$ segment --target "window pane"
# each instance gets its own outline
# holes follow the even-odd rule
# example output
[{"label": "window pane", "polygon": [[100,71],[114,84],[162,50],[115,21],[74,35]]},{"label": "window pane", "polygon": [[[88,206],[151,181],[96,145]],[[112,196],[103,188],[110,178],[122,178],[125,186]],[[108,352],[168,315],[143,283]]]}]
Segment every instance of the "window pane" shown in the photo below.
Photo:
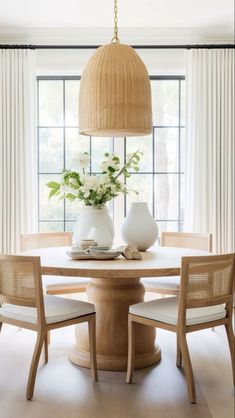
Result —
[{"label": "window pane", "polygon": [[169,171],[174,172],[178,171],[178,152],[179,148],[178,135],[178,128],[154,128],[155,142],[155,171],[160,172],[167,172]]},{"label": "window pane", "polygon": [[63,126],[63,81],[59,80],[40,80],[39,83],[39,126]]},{"label": "window pane", "polygon": [[143,153],[140,160],[139,164],[139,168],[140,172],[152,172],[153,170],[153,162],[152,141],[153,143],[152,135],[147,135],[149,136],[139,137],[132,137],[126,138],[126,154],[132,154],[138,150]]},{"label": "window pane", "polygon": [[181,119],[180,124],[181,126],[185,126],[185,106],[186,102],[185,91],[185,80],[181,80],[180,82],[181,86]]},{"label": "window pane", "polygon": [[72,169],[77,170],[77,165],[78,153],[88,152],[89,154],[89,137],[83,135],[79,135],[79,133],[78,129],[74,128],[67,128],[65,131],[65,148],[66,148],[65,152],[65,156],[66,168],[68,169]]},{"label": "window pane", "polygon": [[60,232],[64,231],[64,223],[63,221],[59,222],[54,222],[54,221],[52,222],[39,222],[39,232]]},{"label": "window pane", "polygon": [[[154,210],[160,230],[178,230],[179,224],[183,226],[184,190],[184,176],[177,173],[184,172],[185,130],[185,81],[161,79],[151,80],[152,87],[153,119],[155,127],[153,134],[143,137],[134,137],[114,140],[110,138],[98,138],[79,135],[78,110],[79,80],[70,80],[65,78],[61,80],[38,80],[39,94],[38,99],[39,107],[38,111],[39,117],[39,172],[44,174],[39,174],[39,213],[40,223],[39,227],[41,231],[59,231],[75,229],[81,203],[65,201],[54,198],[48,200],[49,190],[45,183],[51,180],[59,179],[60,176],[45,173],[59,173],[64,168],[78,170],[77,163],[78,153],[85,152],[91,153],[91,171],[100,172],[100,165],[103,160],[105,152],[117,152],[122,162],[129,155],[138,150],[144,153],[139,163],[140,173],[135,173],[126,181],[129,187],[140,192],[138,196],[133,193],[126,198],[126,209],[129,210],[132,201],[147,201],[150,211]],[[118,216],[119,210],[116,205],[124,206],[123,195],[108,204],[112,212]],[[179,139],[179,127],[180,129],[180,142]]]},{"label": "window pane", "polygon": [[65,124],[68,126],[78,126],[78,105],[79,91],[80,81],[78,80],[66,80],[65,83]]},{"label": "window pane", "polygon": [[157,221],[158,231],[158,235],[160,239],[161,235],[161,232],[177,232],[178,230],[178,222],[174,221]]},{"label": "window pane", "polygon": [[39,218],[41,220],[63,220],[64,216],[64,204],[63,200],[60,200],[56,197],[52,197],[49,201],[49,194],[50,190],[46,184],[50,181],[58,181],[61,177],[58,175],[51,175],[41,174],[39,177],[39,203],[40,201]]},{"label": "window pane", "polygon": [[178,180],[179,176],[176,174],[156,174],[155,177],[155,219],[165,220],[169,219],[171,220],[178,219]]},{"label": "window pane", "polygon": [[76,221],[72,222],[67,222],[66,220],[65,225],[65,230],[69,232],[73,232],[73,234],[76,227]]},{"label": "window pane", "polygon": [[70,220],[77,221],[78,217],[79,219],[79,215],[81,208],[81,203],[78,199],[73,201],[66,200],[65,207],[65,218],[66,220]]},{"label": "window pane", "polygon": [[180,195],[180,220],[183,220],[184,218],[184,209],[185,187],[185,180],[184,175],[179,176],[181,177],[181,184],[180,188],[181,186]]},{"label": "window pane", "polygon": [[185,128],[181,128],[180,131],[180,171],[183,172],[185,171]]},{"label": "window pane", "polygon": [[57,128],[39,128],[39,171],[47,173],[54,172],[61,172],[63,168],[63,129]]},{"label": "window pane", "polygon": [[[127,186],[132,192],[131,194],[127,195],[126,200],[126,202],[127,214],[130,209],[131,204],[132,202],[141,201],[146,202],[148,203],[148,207],[151,213],[153,212],[153,190],[152,175],[148,174],[132,174],[132,176],[131,177],[127,179]],[[136,195],[133,191],[134,190],[136,191],[140,194]]]},{"label": "window pane", "polygon": [[179,123],[179,80],[153,80],[151,86],[152,84],[152,98],[153,120],[153,125],[164,126],[172,125],[177,126]]},{"label": "window pane", "polygon": [[106,153],[110,153],[112,149],[111,144],[112,146],[112,140],[109,138],[96,137],[92,137],[91,142],[91,157],[92,164],[91,168],[93,172],[101,172],[101,167],[100,169],[101,164],[104,160],[104,154]]}]

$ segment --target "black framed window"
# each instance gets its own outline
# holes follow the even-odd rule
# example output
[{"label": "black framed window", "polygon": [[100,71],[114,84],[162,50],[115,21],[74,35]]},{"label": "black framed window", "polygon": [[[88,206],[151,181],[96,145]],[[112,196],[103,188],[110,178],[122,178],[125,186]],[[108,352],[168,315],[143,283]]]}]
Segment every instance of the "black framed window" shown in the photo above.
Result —
[{"label": "black framed window", "polygon": [[[72,168],[76,170],[76,156],[78,152],[88,151],[91,156],[91,172],[99,172],[99,167],[105,152],[117,152],[125,162],[128,154],[138,149],[143,151],[143,156],[140,163],[140,171],[132,175],[128,180],[129,187],[139,191],[138,199],[147,201],[150,210],[157,222],[160,230],[181,230],[183,225],[184,191],[184,148],[185,108],[185,81],[183,76],[151,76],[153,111],[153,129],[152,134],[145,137],[127,138],[98,138],[79,135],[78,124],[78,98],[80,77],[37,77],[37,107],[38,161],[38,186],[39,196],[38,221],[39,231],[55,231],[72,230],[77,218],[79,203],[54,199],[48,200],[48,190],[46,182],[59,179],[62,168]],[[115,199],[109,207],[116,218],[124,217],[134,198],[134,194],[125,198]]]}]

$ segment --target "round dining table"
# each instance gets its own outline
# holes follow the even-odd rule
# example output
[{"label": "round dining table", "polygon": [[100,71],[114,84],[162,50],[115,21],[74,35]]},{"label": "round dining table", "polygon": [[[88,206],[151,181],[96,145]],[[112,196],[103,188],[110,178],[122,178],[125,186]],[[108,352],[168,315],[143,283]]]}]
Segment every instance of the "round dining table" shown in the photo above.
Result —
[{"label": "round dining table", "polygon": [[[68,248],[63,247],[35,249],[23,253],[25,255],[41,256],[41,275],[71,276],[76,277],[87,277],[91,279],[87,287],[88,301],[95,305],[97,322],[97,360],[98,368],[104,370],[125,370],[127,363],[128,335],[128,314],[129,306],[144,301],[145,288],[141,282],[142,277],[176,276],[180,274],[181,256],[199,256],[209,254],[204,251],[180,248],[162,247],[152,248],[148,251],[142,253],[142,260],[127,260],[121,256],[113,260],[72,260],[67,253]],[[140,368],[152,365],[160,361],[161,357],[161,351],[156,341],[156,329],[140,324],[136,324],[135,340],[135,368]],[[82,367],[90,367],[89,341],[87,323],[76,325],[76,342],[70,351],[69,357],[72,362]]]}]

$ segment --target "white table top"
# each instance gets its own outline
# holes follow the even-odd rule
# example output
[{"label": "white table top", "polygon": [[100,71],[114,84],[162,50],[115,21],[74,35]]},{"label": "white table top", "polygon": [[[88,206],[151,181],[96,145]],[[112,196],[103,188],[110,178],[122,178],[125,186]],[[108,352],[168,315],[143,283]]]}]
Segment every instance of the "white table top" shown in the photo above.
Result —
[{"label": "white table top", "polygon": [[52,274],[56,275],[101,278],[110,278],[114,277],[118,278],[145,277],[180,275],[181,256],[202,256],[209,255],[208,252],[190,249],[165,247],[152,247],[150,251],[142,252],[142,260],[127,260],[122,257],[112,260],[71,260],[66,253],[67,247],[55,247],[51,248],[36,249],[24,252],[24,255],[40,256],[42,269],[42,274]]}]

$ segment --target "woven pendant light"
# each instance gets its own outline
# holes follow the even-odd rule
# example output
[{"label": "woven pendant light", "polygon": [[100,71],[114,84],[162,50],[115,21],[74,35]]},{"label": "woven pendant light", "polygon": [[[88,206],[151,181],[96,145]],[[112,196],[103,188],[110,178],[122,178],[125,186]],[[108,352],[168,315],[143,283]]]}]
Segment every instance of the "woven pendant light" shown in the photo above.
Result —
[{"label": "woven pendant light", "polygon": [[93,136],[108,136],[121,137],[145,135],[151,133],[152,129],[151,90],[149,78],[146,67],[134,49],[127,45],[120,44],[117,34],[117,16],[116,16],[114,32],[115,36],[110,44],[99,47],[90,59],[82,74],[80,86],[79,101],[79,130],[81,134]]}]

